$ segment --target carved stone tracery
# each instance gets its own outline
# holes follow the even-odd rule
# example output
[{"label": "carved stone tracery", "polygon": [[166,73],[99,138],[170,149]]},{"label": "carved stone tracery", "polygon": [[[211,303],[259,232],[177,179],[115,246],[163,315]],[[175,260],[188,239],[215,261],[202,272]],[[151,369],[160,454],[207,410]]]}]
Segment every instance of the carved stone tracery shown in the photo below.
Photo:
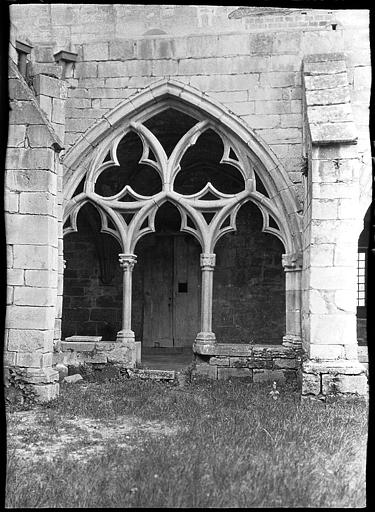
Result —
[{"label": "carved stone tracery", "polygon": [[[147,88],[129,102],[125,102],[106,115],[113,129],[108,133],[107,120],[86,134],[87,141],[96,139],[102,129],[101,139],[93,153],[87,142],[83,141],[84,160],[78,164],[81,153],[78,145],[67,159],[68,181],[64,221],[67,226],[63,234],[77,231],[77,215],[84,204],[91,203],[99,213],[101,221],[101,232],[110,234],[120,243],[123,253],[119,256],[124,272],[124,310],[123,327],[118,336],[118,340],[132,341],[134,334],[130,329],[131,307],[131,273],[135,260],[125,258],[134,253],[137,242],[146,234],[155,231],[155,218],[158,208],[168,201],[178,208],[181,218],[181,231],[192,234],[201,244],[202,285],[201,330],[196,339],[198,343],[215,343],[215,334],[211,332],[212,312],[212,282],[215,256],[214,251],[217,241],[228,232],[236,230],[236,216],[241,206],[248,201],[254,202],[260,210],[263,218],[263,231],[277,236],[283,243],[287,254],[295,253],[300,247],[300,217],[290,183],[285,172],[272,154],[241,121],[217,103],[203,97],[196,89],[172,80],[166,80]],[[244,187],[242,191],[232,194],[222,193],[209,180],[200,191],[190,195],[178,193],[174,188],[174,183],[181,169],[181,161],[189,147],[194,145],[205,130],[213,130],[220,138],[224,148],[220,163],[235,167],[242,176]],[[141,139],[143,149],[139,164],[147,165],[155,169],[161,179],[162,191],[149,196],[139,194],[128,184],[119,192],[106,198],[95,191],[95,185],[102,172],[110,167],[121,167],[117,155],[118,145],[131,130]],[[180,139],[168,157],[159,139],[143,124],[150,118],[168,108],[174,108],[198,120]],[[69,175],[70,169],[74,169],[75,158],[81,172]],[[294,269],[296,263],[286,261],[285,270]],[[84,178],[83,191],[75,194],[75,190]],[[257,179],[262,176],[262,190],[257,189]],[[132,110],[134,117],[133,121],[126,120]],[[214,215],[208,221],[204,216],[209,213]]]}]

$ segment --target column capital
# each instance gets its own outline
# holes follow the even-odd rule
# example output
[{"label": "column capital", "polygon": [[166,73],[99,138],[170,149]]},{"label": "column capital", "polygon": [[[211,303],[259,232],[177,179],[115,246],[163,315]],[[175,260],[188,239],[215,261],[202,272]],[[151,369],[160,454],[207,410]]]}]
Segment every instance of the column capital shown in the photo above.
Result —
[{"label": "column capital", "polygon": [[216,262],[216,254],[214,253],[201,253],[200,256],[200,265],[202,269],[207,270],[213,270],[215,266]]},{"label": "column capital", "polygon": [[302,269],[302,252],[298,251],[298,252],[283,254],[282,257],[282,265],[284,269],[284,271],[288,272],[289,271],[301,271]]},{"label": "column capital", "polygon": [[124,272],[125,271],[132,271],[134,267],[135,263],[136,265],[137,256],[133,254],[129,254],[121,253],[119,255],[119,259],[120,265]]}]

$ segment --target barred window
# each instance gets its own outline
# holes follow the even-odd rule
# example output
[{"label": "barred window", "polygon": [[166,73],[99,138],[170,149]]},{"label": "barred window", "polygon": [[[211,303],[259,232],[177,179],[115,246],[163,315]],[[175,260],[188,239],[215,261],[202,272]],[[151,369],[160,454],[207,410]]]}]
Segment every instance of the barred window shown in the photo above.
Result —
[{"label": "barred window", "polygon": [[365,289],[366,267],[366,254],[365,250],[360,249],[358,253],[357,266],[357,307],[365,307]]}]

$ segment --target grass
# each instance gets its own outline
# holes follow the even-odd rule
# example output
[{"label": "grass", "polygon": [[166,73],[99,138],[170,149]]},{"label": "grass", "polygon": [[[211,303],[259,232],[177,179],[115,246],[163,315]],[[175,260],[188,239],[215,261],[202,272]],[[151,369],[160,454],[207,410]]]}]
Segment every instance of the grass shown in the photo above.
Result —
[{"label": "grass", "polygon": [[[325,402],[300,401],[298,392],[280,387],[279,400],[273,400],[269,393],[272,387],[236,382],[194,382],[183,388],[156,382],[120,379],[111,382],[72,385],[62,389],[61,396],[51,404],[38,408],[34,428],[39,434],[40,446],[53,436],[58,439],[62,431],[70,431],[73,437],[51,461],[41,457],[27,462],[12,446],[12,438],[8,444],[6,507],[11,508],[72,507],[112,508],[150,507],[365,507],[365,462],[367,431],[367,404],[360,400]],[[102,451],[95,450],[83,459],[75,459],[70,456],[74,450],[97,445],[83,433],[81,420],[97,426],[99,434],[110,424],[121,428],[130,421],[133,427],[102,440]],[[21,442],[29,445],[35,441],[35,432],[27,431]]]}]

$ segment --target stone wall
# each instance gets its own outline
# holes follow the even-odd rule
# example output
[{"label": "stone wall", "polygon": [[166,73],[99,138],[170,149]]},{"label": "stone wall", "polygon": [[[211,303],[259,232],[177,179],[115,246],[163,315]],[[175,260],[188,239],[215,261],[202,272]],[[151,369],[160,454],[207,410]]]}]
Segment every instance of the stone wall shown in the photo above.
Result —
[{"label": "stone wall", "polygon": [[[9,75],[10,106],[9,133],[5,181],[5,216],[7,247],[7,306],[5,340],[5,365],[19,368],[27,381],[34,384],[35,389],[43,400],[50,398],[58,394],[57,373],[52,368],[52,358],[57,310],[58,238],[60,216],[58,191],[62,178],[62,169],[58,154],[62,148],[62,144],[18,69],[10,62]],[[55,86],[65,88],[56,79]]]},{"label": "stone wall", "polygon": [[64,272],[64,288],[62,330],[62,339],[74,335],[101,336],[107,341],[115,340],[117,332],[121,329],[122,307],[122,271],[117,261],[120,250],[117,243],[111,244],[108,236],[99,235],[102,243],[110,245],[108,257],[108,264],[112,267],[110,281],[104,284],[101,279],[101,270],[96,246],[91,232],[82,228],[78,232],[66,236],[64,240],[64,256],[66,260],[66,268]]},{"label": "stone wall", "polygon": [[247,343],[252,342],[258,344],[270,343],[281,344],[285,329],[285,274],[281,264],[281,256],[284,250],[281,242],[273,235],[262,232],[262,217],[258,208],[253,203],[247,203],[240,210],[237,216],[237,232],[226,234],[218,243],[215,250],[217,255],[214,276],[213,307],[213,329],[219,342],[226,343]]},{"label": "stone wall", "polygon": [[[21,9],[17,5],[11,8],[12,21],[32,40],[37,32],[39,48],[31,56],[36,61],[46,61],[52,53],[67,48],[79,54],[72,78],[68,79],[69,97],[67,102],[65,144],[69,146],[96,121],[119,103],[158,79],[170,76],[196,87],[221,102],[244,120],[266,141],[288,171],[298,196],[302,202],[301,170],[303,166],[301,69],[303,54],[345,51],[354,118],[360,128],[359,149],[365,163],[362,178],[364,192],[369,176],[368,102],[371,77],[367,11],[284,10],[260,16],[251,9],[247,12],[226,6],[167,6],[67,5],[35,6],[31,5]],[[152,29],[157,29],[157,35],[152,35]]]}]

